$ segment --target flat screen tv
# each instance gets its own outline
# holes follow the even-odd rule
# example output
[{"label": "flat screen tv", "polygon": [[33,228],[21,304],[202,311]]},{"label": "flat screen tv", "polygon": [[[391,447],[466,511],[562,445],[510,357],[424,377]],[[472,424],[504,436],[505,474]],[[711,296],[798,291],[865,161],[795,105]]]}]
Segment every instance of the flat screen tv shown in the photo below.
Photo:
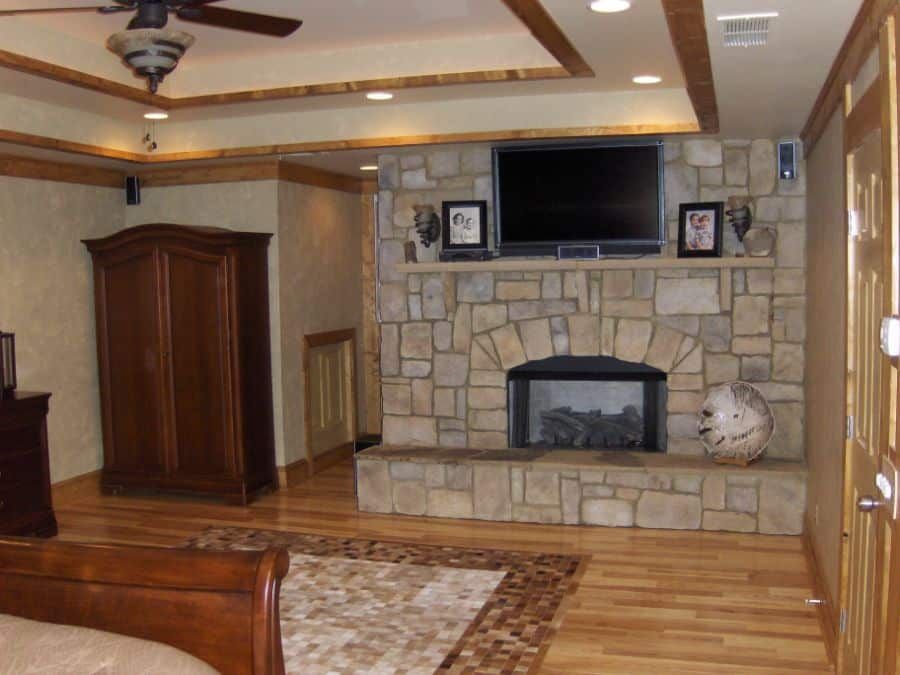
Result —
[{"label": "flat screen tv", "polygon": [[496,238],[501,255],[556,255],[560,245],[597,245],[605,254],[629,254],[658,253],[665,242],[663,147],[660,141],[637,143],[592,144],[504,147],[493,149],[493,160]]}]

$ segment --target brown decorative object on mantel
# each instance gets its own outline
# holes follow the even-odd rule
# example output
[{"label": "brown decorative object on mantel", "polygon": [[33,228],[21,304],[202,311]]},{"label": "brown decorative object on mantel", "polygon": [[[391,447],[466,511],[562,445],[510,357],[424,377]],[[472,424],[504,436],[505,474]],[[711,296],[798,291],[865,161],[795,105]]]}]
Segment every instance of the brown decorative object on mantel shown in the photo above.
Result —
[{"label": "brown decorative object on mantel", "polygon": [[0,398],[5,398],[15,391],[17,384],[16,364],[15,353],[15,338],[14,334],[0,331]]},{"label": "brown decorative object on mantel", "polygon": [[103,488],[111,491],[129,487],[173,490],[216,495],[244,505],[253,495],[277,487],[271,375],[267,248],[272,235],[213,228],[155,224],[130,228],[106,238],[84,241],[93,256],[95,297],[104,447]]},{"label": "brown decorative object on mantel", "polygon": [[10,393],[6,398],[0,399],[0,535],[55,536],[57,532],[57,524],[52,507],[46,422],[50,393],[28,393],[19,391]]},{"label": "brown decorative object on mantel", "polygon": [[418,263],[417,255],[417,251],[415,242],[409,241],[404,242],[404,259],[406,263]]}]

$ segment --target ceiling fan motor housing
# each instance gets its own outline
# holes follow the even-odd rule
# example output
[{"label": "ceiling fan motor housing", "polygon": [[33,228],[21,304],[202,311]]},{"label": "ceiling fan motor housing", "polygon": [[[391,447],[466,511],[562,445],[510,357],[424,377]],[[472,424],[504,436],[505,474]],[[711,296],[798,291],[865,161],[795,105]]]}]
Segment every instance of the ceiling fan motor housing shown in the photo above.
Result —
[{"label": "ceiling fan motor housing", "polygon": [[168,21],[169,6],[160,0],[149,0],[138,4],[137,9],[137,13],[128,25],[128,29],[164,28]]}]

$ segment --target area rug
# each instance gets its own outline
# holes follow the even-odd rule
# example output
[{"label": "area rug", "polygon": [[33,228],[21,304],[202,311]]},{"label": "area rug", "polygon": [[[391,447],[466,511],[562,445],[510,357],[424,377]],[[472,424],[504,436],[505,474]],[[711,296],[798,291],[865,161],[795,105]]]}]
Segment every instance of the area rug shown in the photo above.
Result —
[{"label": "area rug", "polygon": [[573,593],[588,557],[395,543],[251,529],[211,527],[188,541],[187,547],[226,550],[261,549],[270,546],[283,546],[290,552],[291,566],[281,590],[282,639],[287,673],[308,675],[479,673],[495,675],[522,675],[536,671],[561,620],[566,598]]}]

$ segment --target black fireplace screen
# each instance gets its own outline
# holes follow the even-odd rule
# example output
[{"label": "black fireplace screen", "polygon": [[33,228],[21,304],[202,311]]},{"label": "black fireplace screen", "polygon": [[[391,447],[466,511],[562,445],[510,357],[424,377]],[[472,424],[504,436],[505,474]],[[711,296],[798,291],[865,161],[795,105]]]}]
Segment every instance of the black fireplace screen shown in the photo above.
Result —
[{"label": "black fireplace screen", "polygon": [[509,442],[511,447],[569,448],[597,450],[631,450],[666,451],[666,376],[664,372],[643,364],[630,363],[609,357],[554,357],[525,364],[510,371],[508,376]]}]

